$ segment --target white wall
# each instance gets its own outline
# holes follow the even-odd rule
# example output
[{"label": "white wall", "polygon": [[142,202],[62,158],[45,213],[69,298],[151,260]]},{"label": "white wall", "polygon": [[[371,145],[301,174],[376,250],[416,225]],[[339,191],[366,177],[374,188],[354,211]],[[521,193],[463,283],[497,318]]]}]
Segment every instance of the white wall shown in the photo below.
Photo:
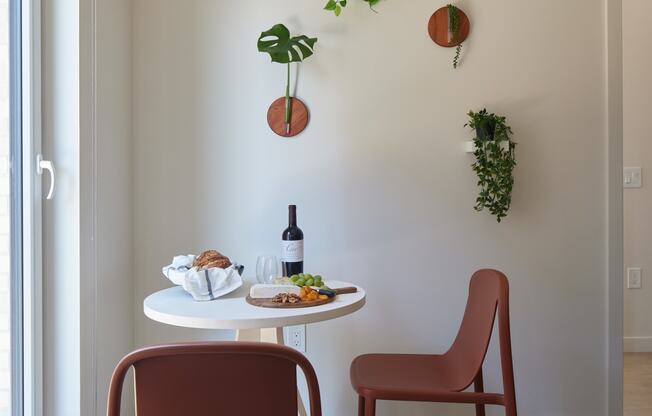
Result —
[{"label": "white wall", "polygon": [[[376,15],[354,0],[339,20],[321,10],[320,1],[254,0],[245,2],[134,0],[133,84],[135,281],[136,345],[175,340],[230,338],[232,333],[180,330],[152,322],[141,314],[143,297],[168,285],[159,270],[175,254],[215,247],[245,264],[251,276],[257,254],[277,250],[289,202],[299,205],[299,222],[307,237],[307,270],[359,283],[369,291],[368,306],[353,316],[308,327],[308,353],[321,379],[325,415],[354,413],[355,399],[347,378],[350,359],[364,352],[442,352],[454,337],[464,306],[469,275],[478,268],[491,265],[511,277],[513,337],[519,411],[529,415],[593,415],[606,413],[606,246],[605,3],[590,0],[531,2],[508,0],[499,3],[466,0],[458,3],[472,17],[472,35],[465,44],[461,69],[451,69],[453,51],[436,47],[427,36],[426,22],[438,4],[423,0],[382,2]],[[463,127],[467,110],[484,108],[507,116],[519,145],[513,210],[502,225],[486,214],[474,212],[475,180],[461,143],[472,136]],[[311,108],[312,122],[304,134],[295,140],[278,139],[265,125],[266,107],[284,91],[284,69],[256,51],[255,44],[259,32],[283,21],[295,31],[320,37],[315,56],[301,66],[298,94]],[[395,403],[380,403],[381,414],[472,414],[473,407]],[[495,347],[487,363],[487,388],[501,389]]]},{"label": "white wall", "polygon": [[[132,0],[96,0],[97,112],[97,234],[98,238],[97,277],[97,329],[96,334],[97,392],[96,415],[106,414],[106,401],[110,377],[117,362],[134,347],[133,250],[133,167],[131,129],[132,20]],[[127,399],[131,394],[131,389],[126,388],[124,394]]]},{"label": "white wall", "polygon": [[647,0],[623,0],[624,99],[624,166],[637,166],[643,168],[644,183],[641,189],[625,189],[625,267],[641,267],[643,271],[643,286],[641,290],[625,290],[625,348],[629,351],[643,351],[652,352],[652,286],[650,280],[652,269],[652,222],[649,215],[652,210],[652,187],[648,186],[651,178],[648,174],[652,168],[652,150],[649,111],[652,106],[652,82],[649,77],[652,72],[652,52],[650,45],[652,30],[645,17],[652,15],[652,3]]}]

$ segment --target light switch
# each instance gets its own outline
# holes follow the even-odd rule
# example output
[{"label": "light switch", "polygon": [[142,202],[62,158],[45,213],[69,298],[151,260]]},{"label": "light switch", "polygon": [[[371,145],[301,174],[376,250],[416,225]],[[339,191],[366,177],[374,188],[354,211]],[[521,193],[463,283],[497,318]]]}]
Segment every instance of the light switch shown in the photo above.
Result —
[{"label": "light switch", "polygon": [[642,171],[641,167],[625,167],[624,170],[624,188],[642,188]]},{"label": "light switch", "polygon": [[627,285],[628,289],[642,289],[642,273],[641,268],[627,268]]}]

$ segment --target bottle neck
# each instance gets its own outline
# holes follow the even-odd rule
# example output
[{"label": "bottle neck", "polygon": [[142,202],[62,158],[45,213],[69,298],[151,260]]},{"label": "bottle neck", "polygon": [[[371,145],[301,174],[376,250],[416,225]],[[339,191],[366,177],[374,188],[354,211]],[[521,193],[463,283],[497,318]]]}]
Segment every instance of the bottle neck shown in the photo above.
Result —
[{"label": "bottle neck", "polygon": [[296,207],[297,206],[292,205],[290,206],[289,207],[289,226],[291,227],[295,227],[297,226]]}]

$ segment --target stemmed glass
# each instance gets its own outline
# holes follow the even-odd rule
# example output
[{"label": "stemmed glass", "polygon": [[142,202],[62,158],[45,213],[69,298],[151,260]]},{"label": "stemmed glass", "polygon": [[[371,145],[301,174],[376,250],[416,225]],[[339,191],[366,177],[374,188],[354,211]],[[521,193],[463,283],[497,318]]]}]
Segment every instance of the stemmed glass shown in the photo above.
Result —
[{"label": "stemmed glass", "polygon": [[267,284],[272,283],[275,277],[279,276],[279,269],[280,269],[278,260],[275,256],[271,256],[266,255],[262,256],[259,256],[257,260],[256,272],[256,276],[259,283],[263,284]]}]

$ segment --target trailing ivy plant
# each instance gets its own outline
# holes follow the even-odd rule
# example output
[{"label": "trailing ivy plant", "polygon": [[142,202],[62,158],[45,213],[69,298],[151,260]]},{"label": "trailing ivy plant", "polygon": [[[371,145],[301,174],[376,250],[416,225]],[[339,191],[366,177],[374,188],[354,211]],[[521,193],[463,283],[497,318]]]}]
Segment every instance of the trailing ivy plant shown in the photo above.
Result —
[{"label": "trailing ivy plant", "polygon": [[[324,8],[325,10],[332,11],[338,17],[346,6],[347,6],[348,0],[329,0]],[[379,0],[362,0],[367,3],[368,3],[370,8],[374,11],[373,7],[381,1]]]},{"label": "trailing ivy plant", "polygon": [[289,29],[284,24],[276,24],[270,29],[261,33],[257,43],[258,51],[270,54],[272,62],[287,64],[287,80],[285,94],[285,123],[286,131],[289,132],[292,117],[291,110],[290,81],[291,71],[290,63],[294,62],[301,62],[309,57],[313,55],[315,43],[319,40],[316,38],[310,38],[304,35],[291,37]]},{"label": "trailing ivy plant", "polygon": [[465,125],[475,130],[476,136],[473,141],[475,146],[474,154],[477,161],[471,166],[478,177],[478,184],[480,191],[476,201],[475,210],[480,211],[487,209],[500,223],[510,209],[514,182],[513,171],[516,165],[515,154],[515,143],[511,141],[512,130],[506,122],[506,118],[489,113],[484,109],[478,112],[469,111],[468,115],[471,120]]},{"label": "trailing ivy plant", "polygon": [[[451,4],[447,4],[448,18],[448,30],[451,35],[450,43],[455,43],[460,40],[461,20],[458,7]],[[457,45],[455,55],[453,61],[453,67],[456,68],[458,67],[461,53],[462,45],[462,41]]]}]

